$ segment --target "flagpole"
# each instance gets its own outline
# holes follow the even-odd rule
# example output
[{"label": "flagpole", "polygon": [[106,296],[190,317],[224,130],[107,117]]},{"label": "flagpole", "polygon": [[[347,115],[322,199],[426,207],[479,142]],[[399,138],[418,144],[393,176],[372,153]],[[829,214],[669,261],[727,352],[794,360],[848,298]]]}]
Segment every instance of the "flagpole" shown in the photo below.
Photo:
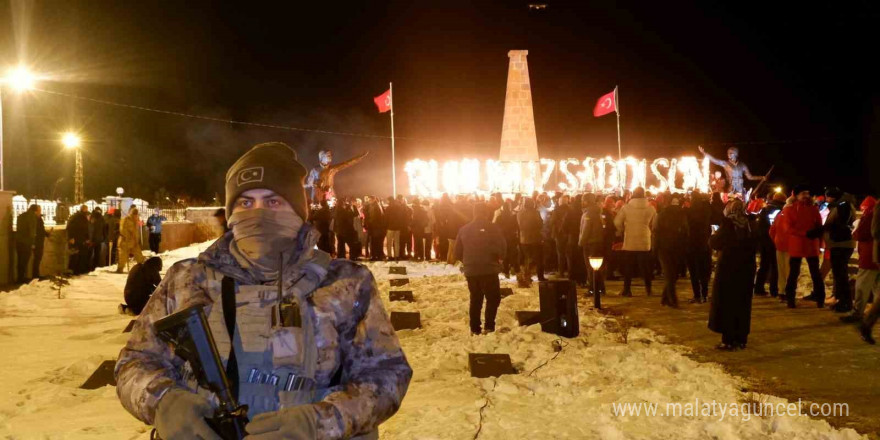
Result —
[{"label": "flagpole", "polygon": [[396,188],[396,174],[395,151],[394,127],[393,116],[394,118],[393,102],[394,104],[393,92],[393,86],[391,82],[389,82],[389,89],[391,100],[390,106],[391,130],[391,142],[392,164],[392,185],[393,195],[395,199],[397,195]]},{"label": "flagpole", "polygon": [[620,133],[620,117],[619,106],[618,87],[616,86],[614,91],[615,99],[615,110],[617,117],[617,124],[618,146],[618,159],[621,160],[622,158],[621,138]]}]

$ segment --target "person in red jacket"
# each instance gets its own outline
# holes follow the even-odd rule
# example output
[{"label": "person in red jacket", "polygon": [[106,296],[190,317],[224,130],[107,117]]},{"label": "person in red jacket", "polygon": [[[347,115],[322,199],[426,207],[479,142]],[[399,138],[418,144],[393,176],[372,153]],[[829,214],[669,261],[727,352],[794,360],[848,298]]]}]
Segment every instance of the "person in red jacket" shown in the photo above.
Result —
[{"label": "person in red jacket", "polygon": [[783,209],[778,212],[772,222],[769,232],[770,236],[773,241],[776,250],[777,268],[778,275],[777,284],[777,290],[779,294],[780,301],[785,302],[785,289],[790,270],[790,257],[788,253],[788,243],[789,239],[787,223],[785,219],[786,208],[790,207],[795,201],[795,196],[790,196],[785,201]]},{"label": "person in red jacket", "polygon": [[788,247],[790,270],[785,290],[788,308],[795,308],[797,283],[800,273],[801,262],[805,257],[812,278],[813,290],[819,308],[824,307],[825,291],[819,265],[819,238],[822,233],[822,220],[817,207],[812,203],[809,189],[805,186],[801,185],[795,187],[796,202],[784,210],[784,217],[788,230]]},{"label": "person in red jacket", "polygon": [[858,260],[859,271],[856,276],[855,295],[852,314],[840,318],[842,322],[854,323],[862,321],[867,303],[872,292],[876,295],[880,295],[880,266],[873,261],[872,249],[874,242],[871,232],[871,225],[874,215],[876,200],[872,197],[868,196],[862,203],[860,207],[863,213],[858,225],[853,234],[853,239],[857,240]]}]

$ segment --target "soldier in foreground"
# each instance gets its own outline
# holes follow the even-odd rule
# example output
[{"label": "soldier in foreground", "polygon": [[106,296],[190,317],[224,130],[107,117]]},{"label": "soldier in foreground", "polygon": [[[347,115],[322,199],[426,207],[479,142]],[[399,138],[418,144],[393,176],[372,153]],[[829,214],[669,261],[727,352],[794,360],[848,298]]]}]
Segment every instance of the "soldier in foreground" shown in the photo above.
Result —
[{"label": "soldier in foreground", "polygon": [[117,392],[124,407],[138,419],[155,426],[158,435],[165,440],[199,438],[211,440],[220,438],[207,423],[217,404],[216,396],[194,383],[189,365],[173,355],[167,344],[158,339],[153,323],[161,318],[194,305],[202,304],[235,398],[248,407],[248,440],[296,439],[378,438],[377,426],[397,411],[413,375],[383,306],[374,278],[367,268],[346,260],[331,260],[329,255],[314,248],[319,234],[303,221],[309,212],[303,182],[306,172],[291,148],[278,142],[256,145],[232,166],[226,175],[226,208],[230,230],[197,258],[179,262],[172,267],[143,310],[116,365]]}]

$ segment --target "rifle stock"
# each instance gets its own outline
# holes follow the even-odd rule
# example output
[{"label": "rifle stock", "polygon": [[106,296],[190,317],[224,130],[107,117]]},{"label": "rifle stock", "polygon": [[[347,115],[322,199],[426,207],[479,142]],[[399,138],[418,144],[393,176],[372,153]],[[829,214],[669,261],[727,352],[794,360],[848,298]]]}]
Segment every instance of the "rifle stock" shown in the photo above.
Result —
[{"label": "rifle stock", "polygon": [[247,420],[247,406],[238,404],[231,391],[228,379],[224,370],[202,306],[193,306],[158,320],[154,324],[158,337],[173,346],[175,355],[189,362],[200,386],[213,392],[219,400],[219,407],[212,418],[206,421],[224,440],[242,440],[246,434],[245,427]]}]

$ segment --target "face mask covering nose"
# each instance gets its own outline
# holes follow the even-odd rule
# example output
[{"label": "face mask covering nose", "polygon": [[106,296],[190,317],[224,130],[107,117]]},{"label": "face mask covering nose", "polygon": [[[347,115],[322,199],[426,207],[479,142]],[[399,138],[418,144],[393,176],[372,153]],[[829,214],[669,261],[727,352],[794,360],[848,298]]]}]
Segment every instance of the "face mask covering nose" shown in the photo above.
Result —
[{"label": "face mask covering nose", "polygon": [[263,209],[253,209],[234,212],[229,219],[229,225],[233,233],[233,242],[229,249],[244,269],[250,269],[256,275],[264,280],[276,279],[282,253],[289,253],[294,249],[297,236],[304,222],[294,211],[278,211]]}]

